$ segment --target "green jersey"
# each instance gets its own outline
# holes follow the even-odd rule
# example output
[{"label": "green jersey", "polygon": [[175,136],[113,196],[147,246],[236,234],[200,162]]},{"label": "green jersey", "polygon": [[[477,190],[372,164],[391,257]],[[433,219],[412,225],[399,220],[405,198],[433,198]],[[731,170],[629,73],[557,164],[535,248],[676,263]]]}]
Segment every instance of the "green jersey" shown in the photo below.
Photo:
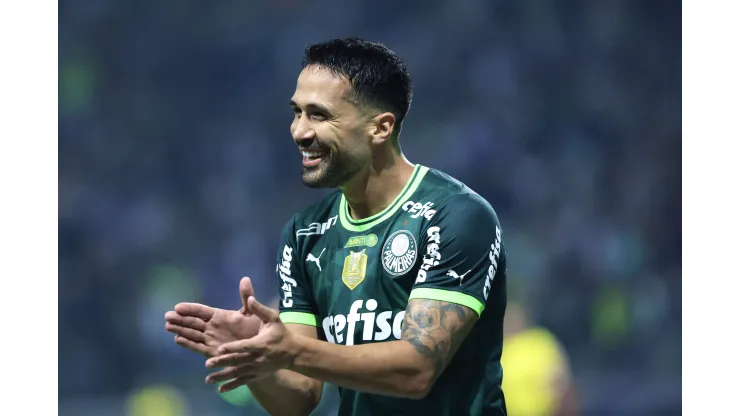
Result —
[{"label": "green jersey", "polygon": [[470,308],[479,315],[478,320],[426,397],[420,400],[403,399],[340,388],[340,415],[506,415],[506,409],[501,385],[503,374],[500,362],[503,337],[503,320],[506,303],[506,259],[500,226],[495,212],[485,200],[460,182],[439,171],[417,165],[405,188],[387,209],[369,218],[354,220],[349,215],[347,202],[341,192],[336,192],[291,219],[284,228],[277,258],[277,272],[280,289],[280,316],[283,322],[316,326],[321,339],[337,344],[350,345],[400,340],[404,315],[409,299],[420,298],[456,303]]}]

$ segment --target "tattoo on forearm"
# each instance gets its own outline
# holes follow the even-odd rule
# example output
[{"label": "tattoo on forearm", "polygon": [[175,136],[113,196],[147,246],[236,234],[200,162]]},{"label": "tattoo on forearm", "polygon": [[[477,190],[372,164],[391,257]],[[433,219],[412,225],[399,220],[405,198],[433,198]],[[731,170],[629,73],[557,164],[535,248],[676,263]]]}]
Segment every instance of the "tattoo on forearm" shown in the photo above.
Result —
[{"label": "tattoo on forearm", "polygon": [[431,359],[434,364],[435,373],[439,374],[446,366],[462,340],[470,329],[475,319],[475,312],[468,308],[457,304],[431,300],[425,300],[415,299],[410,302],[406,313],[403,327],[402,338],[411,344],[421,354]]}]

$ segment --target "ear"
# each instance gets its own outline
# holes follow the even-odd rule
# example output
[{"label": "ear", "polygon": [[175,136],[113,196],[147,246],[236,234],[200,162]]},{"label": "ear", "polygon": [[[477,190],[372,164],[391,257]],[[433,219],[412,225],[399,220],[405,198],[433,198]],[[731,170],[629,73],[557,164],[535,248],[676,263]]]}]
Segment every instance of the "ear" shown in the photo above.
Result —
[{"label": "ear", "polygon": [[372,119],[371,128],[372,144],[379,145],[391,139],[395,125],[396,119],[392,112],[386,112],[377,115]]}]

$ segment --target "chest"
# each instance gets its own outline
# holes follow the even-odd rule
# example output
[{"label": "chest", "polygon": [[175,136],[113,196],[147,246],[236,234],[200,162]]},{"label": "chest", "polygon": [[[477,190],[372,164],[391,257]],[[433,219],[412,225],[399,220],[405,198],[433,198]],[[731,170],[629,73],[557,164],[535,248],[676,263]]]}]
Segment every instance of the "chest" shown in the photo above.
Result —
[{"label": "chest", "polygon": [[304,267],[311,281],[316,283],[316,289],[332,291],[350,296],[354,293],[374,292],[394,288],[402,289],[408,294],[415,279],[420,258],[419,249],[419,225],[409,226],[408,222],[405,226],[399,227],[394,223],[381,227],[375,227],[365,232],[354,232],[340,231],[323,236],[307,247]]},{"label": "chest", "polygon": [[423,256],[420,252],[422,223],[401,217],[367,230],[352,232],[341,229],[321,236],[306,246],[304,270],[312,284],[313,296],[328,340],[340,343],[355,343],[400,338],[401,325],[411,289],[416,279]]}]

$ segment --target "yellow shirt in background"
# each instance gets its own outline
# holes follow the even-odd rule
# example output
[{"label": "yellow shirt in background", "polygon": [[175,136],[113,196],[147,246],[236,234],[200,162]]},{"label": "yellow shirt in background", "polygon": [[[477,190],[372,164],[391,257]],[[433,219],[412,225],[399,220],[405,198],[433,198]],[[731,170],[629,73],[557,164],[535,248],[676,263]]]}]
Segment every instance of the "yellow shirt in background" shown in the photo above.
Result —
[{"label": "yellow shirt in background", "polygon": [[553,414],[558,404],[559,393],[554,382],[563,367],[564,360],[556,338],[552,333],[543,328],[531,328],[512,336],[505,338],[502,356],[502,363],[504,374],[502,387],[505,395],[507,410],[510,416],[545,416]]}]

